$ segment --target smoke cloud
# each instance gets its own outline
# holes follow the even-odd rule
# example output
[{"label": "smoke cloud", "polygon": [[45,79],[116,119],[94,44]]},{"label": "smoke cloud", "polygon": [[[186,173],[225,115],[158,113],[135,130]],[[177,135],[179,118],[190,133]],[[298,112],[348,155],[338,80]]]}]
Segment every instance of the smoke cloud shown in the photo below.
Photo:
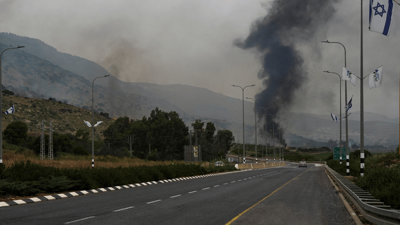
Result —
[{"label": "smoke cloud", "polygon": [[[252,25],[251,32],[245,40],[236,40],[234,44],[238,47],[244,49],[255,49],[260,56],[262,67],[257,76],[263,83],[264,89],[255,96],[256,100],[256,108],[259,118],[264,118],[264,111],[258,107],[272,107],[267,110],[267,114],[274,115],[274,123],[268,115],[268,123],[265,122],[263,128],[271,137],[272,133],[271,128],[275,126],[275,133],[280,132],[282,136],[284,130],[278,122],[280,110],[292,104],[296,92],[307,79],[307,74],[303,64],[305,60],[296,48],[299,43],[306,43],[305,40],[313,39],[313,37],[320,28],[332,17],[335,12],[334,4],[338,1],[320,0],[305,0],[301,1],[293,0],[287,1],[274,1],[267,15],[257,21]],[[281,144],[286,144],[284,139]]]}]

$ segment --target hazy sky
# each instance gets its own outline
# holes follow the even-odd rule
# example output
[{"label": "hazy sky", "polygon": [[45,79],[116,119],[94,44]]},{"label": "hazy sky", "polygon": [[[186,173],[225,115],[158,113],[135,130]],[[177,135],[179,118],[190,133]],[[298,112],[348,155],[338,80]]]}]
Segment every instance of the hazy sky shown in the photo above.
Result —
[{"label": "hazy sky", "polygon": [[[39,39],[61,51],[89,59],[100,64],[121,80],[136,82],[148,82],[162,84],[184,84],[207,88],[213,91],[237,98],[242,98],[240,89],[229,86],[233,84],[244,86],[255,83],[255,88],[246,89],[246,96],[251,97],[263,89],[261,80],[256,77],[261,67],[260,58],[256,51],[240,49],[233,44],[236,39],[245,39],[248,35],[253,22],[265,16],[270,10],[271,2],[259,0],[134,0],[34,0],[0,0],[0,31]],[[322,44],[320,40],[340,41],[347,47],[347,68],[360,76],[360,1],[341,1],[335,4],[337,11],[331,20],[320,28],[312,39],[296,41],[296,47],[303,57],[308,79],[296,93],[294,104],[288,109],[299,112],[308,112],[320,114],[339,114],[339,78],[335,75],[325,74],[321,71],[328,70],[341,73],[344,62],[343,50],[340,45],[330,44]],[[395,9],[394,23],[389,37],[368,31],[368,1],[364,1],[364,76],[383,64],[383,87],[370,90],[368,86],[368,80],[364,80],[365,111],[379,113],[392,118],[399,116],[399,56],[400,26],[396,25],[400,18],[397,4]],[[353,95],[353,111],[359,111],[360,85],[358,80],[355,88],[350,82],[347,89],[349,98]],[[118,72],[111,70],[112,66],[118,68]],[[344,99],[344,82],[342,87]]]}]

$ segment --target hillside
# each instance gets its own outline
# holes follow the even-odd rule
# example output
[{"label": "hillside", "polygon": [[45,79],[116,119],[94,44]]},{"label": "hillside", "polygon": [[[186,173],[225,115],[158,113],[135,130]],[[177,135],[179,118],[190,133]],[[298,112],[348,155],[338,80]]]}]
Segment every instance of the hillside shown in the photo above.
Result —
[{"label": "hillside", "polygon": [[[3,94],[3,111],[7,110],[13,104],[15,108],[15,114],[2,115],[3,129],[4,131],[8,124],[14,121],[20,121],[25,122],[28,126],[28,134],[35,136],[39,136],[41,131],[41,121],[44,120],[45,128],[45,133],[49,133],[49,122],[52,121],[52,127],[54,132],[61,133],[69,133],[74,134],[78,129],[82,129],[91,133],[91,129],[84,124],[83,119],[92,123],[91,111],[86,109],[79,108],[59,101],[39,99],[25,97],[21,97]],[[102,138],[102,133],[114,120],[95,113],[94,119],[96,124],[97,121],[102,121],[104,122],[96,127],[96,139]]]}]

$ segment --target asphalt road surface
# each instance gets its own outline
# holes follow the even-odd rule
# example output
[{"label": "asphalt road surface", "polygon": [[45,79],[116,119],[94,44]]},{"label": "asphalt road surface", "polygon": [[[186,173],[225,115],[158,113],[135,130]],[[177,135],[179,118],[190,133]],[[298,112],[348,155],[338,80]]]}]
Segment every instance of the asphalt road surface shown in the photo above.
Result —
[{"label": "asphalt road surface", "polygon": [[311,165],[307,168],[299,168],[295,165],[234,173],[218,176],[134,188],[57,200],[23,205],[0,208],[0,224],[133,224],[276,224],[354,224],[351,218],[327,177],[323,168]]}]

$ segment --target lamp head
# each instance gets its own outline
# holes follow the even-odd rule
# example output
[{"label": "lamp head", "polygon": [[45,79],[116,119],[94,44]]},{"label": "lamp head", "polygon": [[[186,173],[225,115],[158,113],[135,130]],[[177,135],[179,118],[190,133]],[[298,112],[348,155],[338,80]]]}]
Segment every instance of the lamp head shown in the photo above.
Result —
[{"label": "lamp head", "polygon": [[19,46],[16,48],[24,48],[26,46]]},{"label": "lamp head", "polygon": [[103,77],[109,77],[111,75],[106,75]]},{"label": "lamp head", "polygon": [[331,43],[327,40],[326,41],[322,41],[320,42],[327,43]]}]

